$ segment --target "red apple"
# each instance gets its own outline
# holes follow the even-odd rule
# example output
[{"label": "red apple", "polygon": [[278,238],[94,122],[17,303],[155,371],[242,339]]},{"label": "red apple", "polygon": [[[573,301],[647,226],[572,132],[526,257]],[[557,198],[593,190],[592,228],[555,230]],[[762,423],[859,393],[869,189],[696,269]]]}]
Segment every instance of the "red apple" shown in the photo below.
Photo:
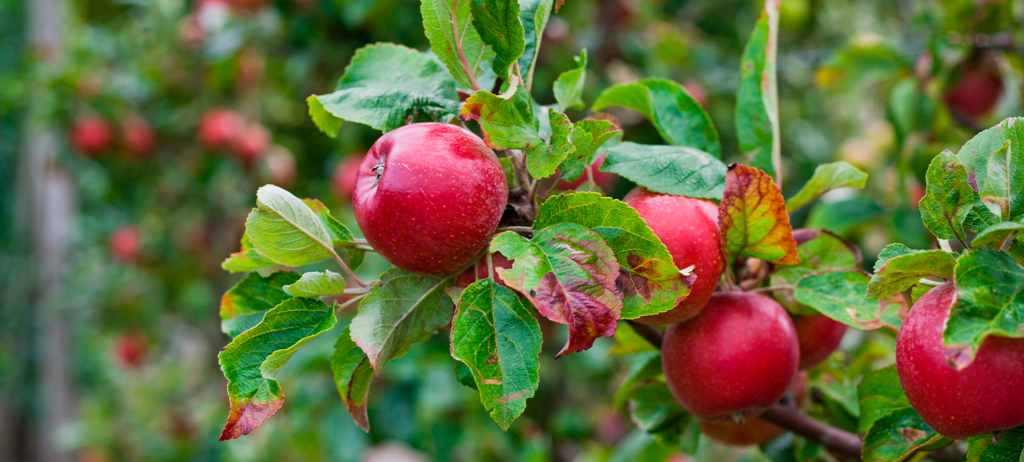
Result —
[{"label": "red apple", "polygon": [[123,225],[115,230],[110,236],[108,240],[108,249],[114,259],[122,263],[133,263],[137,261],[142,248],[142,238],[140,230],[135,225]]},{"label": "red apple", "polygon": [[95,157],[110,149],[113,142],[113,133],[109,123],[104,118],[94,115],[85,115],[80,117],[75,120],[71,128],[71,143],[74,149],[81,153],[91,157]]},{"label": "red apple", "polygon": [[250,163],[261,157],[271,144],[271,134],[265,127],[257,123],[247,125],[235,139],[232,148],[234,154],[242,161],[246,163]]},{"label": "red apple", "polygon": [[[758,445],[769,442],[782,435],[786,430],[757,417],[752,417],[741,423],[734,421],[717,422],[705,421],[701,423],[701,431],[710,438],[722,443],[739,446],[752,445]],[[797,407],[802,406],[806,395],[807,383],[807,372],[800,372],[789,387],[789,391],[793,393]]]},{"label": "red apple", "polygon": [[692,320],[672,325],[666,330],[662,351],[662,367],[668,387],[682,406],[699,419],[709,421],[724,421],[741,417],[745,419],[757,416],[781,399],[796,376],[799,359],[799,348],[794,325],[786,311],[771,298],[760,294],[739,292],[720,292],[711,297],[704,309]]},{"label": "red apple", "polygon": [[240,115],[231,109],[221,108],[208,110],[199,121],[197,135],[198,140],[203,147],[209,150],[219,150],[228,148],[232,145],[245,127],[244,121]]},{"label": "red apple", "polygon": [[113,347],[113,353],[116,359],[121,363],[130,367],[136,368],[142,365],[146,359],[148,348],[146,340],[138,332],[129,332],[119,335]]},{"label": "red apple", "polygon": [[[608,191],[614,187],[617,182],[619,177],[615,173],[602,172],[598,170],[603,164],[606,157],[606,153],[602,153],[594,158],[591,167],[594,173],[594,181],[596,185],[604,191]],[[557,184],[558,189],[567,190],[574,190],[578,188],[588,181],[589,175],[586,168],[582,175],[576,180],[572,182],[561,181]]]},{"label": "red apple", "polygon": [[848,328],[847,325],[834,320],[824,315],[813,315],[809,316],[800,316],[793,319],[799,343],[800,353],[799,370],[808,369],[820,363],[830,356],[839,346]]},{"label": "red apple", "polygon": [[979,348],[972,363],[959,371],[948,365],[944,353],[945,348],[942,337],[956,293],[953,283],[945,283],[930,290],[914,304],[897,338],[896,361],[900,380],[912,406],[931,427],[946,437],[960,439],[1024,425],[1024,403],[1021,392],[1024,388],[1024,340],[993,336],[986,339]]},{"label": "red apple", "polygon": [[122,139],[123,145],[126,151],[134,157],[144,157],[150,153],[155,147],[156,143],[156,133],[147,121],[137,116],[129,116],[121,121]]},{"label": "red apple", "polygon": [[696,279],[689,295],[668,312],[636,319],[642,324],[664,324],[678,322],[695,317],[708,301],[717,285],[724,270],[724,264],[720,249],[720,233],[718,225],[718,206],[707,200],[660,194],[638,187],[629,193],[623,200],[637,211],[668,249],[676,266],[681,270],[693,265]]},{"label": "red apple", "polygon": [[[489,270],[487,266],[487,260],[486,255],[479,259],[473,267],[466,270],[456,278],[454,285],[457,287],[467,287],[477,280],[489,278]],[[512,269],[513,263],[500,253],[492,253],[492,263],[495,268]],[[508,287],[496,272],[493,279],[499,284]]]},{"label": "red apple", "polygon": [[334,193],[342,200],[349,200],[352,196],[355,188],[360,166],[363,160],[363,156],[349,156],[337,164],[332,175],[332,184]]},{"label": "red apple", "polygon": [[944,99],[951,109],[973,119],[978,119],[989,113],[996,105],[1003,92],[1003,82],[999,72],[998,65],[993,56],[986,54],[976,54],[960,65],[961,74],[956,84],[944,94]]},{"label": "red apple", "polygon": [[455,125],[439,123],[418,123],[404,126],[384,134],[369,151],[360,167],[353,199],[354,215],[366,239],[379,254],[395,266],[423,275],[448,275],[465,267],[486,248],[506,206],[508,191],[503,169],[495,154],[474,133]]}]

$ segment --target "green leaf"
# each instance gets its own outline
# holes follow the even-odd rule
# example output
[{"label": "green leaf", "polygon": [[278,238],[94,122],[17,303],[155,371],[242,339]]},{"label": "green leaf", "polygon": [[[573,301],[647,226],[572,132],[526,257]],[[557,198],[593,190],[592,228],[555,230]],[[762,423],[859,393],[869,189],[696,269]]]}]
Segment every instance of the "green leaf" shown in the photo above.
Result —
[{"label": "green leaf", "polygon": [[331,214],[328,208],[319,200],[306,198],[302,200],[317,216],[327,230],[332,242],[333,247],[343,247],[347,248],[350,258],[350,267],[353,271],[360,265],[367,251],[354,247],[354,236],[348,228]]},{"label": "green leaf", "polygon": [[834,271],[822,274],[811,274],[800,279],[794,289],[794,296],[797,301],[835,320],[862,330],[873,330],[887,325],[898,329],[902,323],[898,316],[900,305],[886,299],[873,300],[866,297],[869,277],[857,271]]},{"label": "green leaf", "polygon": [[524,85],[514,85],[504,94],[498,96],[483,90],[478,91],[469,97],[462,109],[461,116],[463,120],[475,120],[480,124],[486,145],[494,150],[519,149],[530,151],[542,148],[546,145],[539,132],[539,121],[533,111],[531,98]]},{"label": "green leaf", "polygon": [[862,433],[867,432],[877,420],[893,412],[912,407],[901,385],[896,366],[892,365],[885,368],[867,373],[857,386],[857,391],[860,411],[857,432]]},{"label": "green leaf", "polygon": [[463,385],[474,390],[478,390],[475,380],[469,367],[460,361],[456,361],[453,373],[456,379]]},{"label": "green leaf", "polygon": [[724,194],[720,206],[719,220],[721,231],[722,251],[727,267],[731,267],[733,261],[740,256],[760,259],[773,263],[787,265],[799,263],[799,257],[790,222],[782,194],[770,176],[764,172],[745,165],[735,165],[726,173]]},{"label": "green leaf", "polygon": [[948,357],[959,370],[965,367],[972,361],[977,350],[989,335],[1017,338],[1024,338],[1024,269],[1007,252],[989,249],[974,249],[960,256],[956,263],[955,274],[957,293],[943,336]]},{"label": "green leaf", "polygon": [[973,232],[977,233],[989,227],[997,224],[1001,222],[1000,217],[994,213],[982,199],[980,193],[975,193],[974,202],[963,224],[965,228]]},{"label": "green leaf", "polygon": [[576,181],[582,174],[587,166],[593,164],[593,154],[613,137],[621,132],[617,126],[606,120],[585,119],[574,123],[571,140],[575,148],[574,152],[566,158],[561,167],[561,179],[568,182]]},{"label": "green leaf", "polygon": [[901,243],[893,243],[886,246],[879,254],[874,267],[874,271],[878,272],[890,259],[905,255],[909,255],[920,251],[912,249]]},{"label": "green leaf", "polygon": [[283,288],[285,292],[294,297],[302,297],[313,298],[331,295],[339,295],[343,293],[345,288],[345,282],[343,277],[339,274],[326,269],[324,272],[308,272],[303,274],[299,280]]},{"label": "green leaf", "polygon": [[218,356],[222,371],[228,380],[228,392],[230,403],[230,411],[227,423],[220,437],[221,441],[237,438],[250,432],[276,412],[282,406],[284,398],[280,385],[274,378],[277,372],[299,348],[323,332],[332,329],[336,322],[332,307],[320,301],[306,298],[292,298],[283,302],[266,313],[263,320],[256,326],[238,335]]},{"label": "green leaf", "polygon": [[641,430],[656,436],[663,441],[669,444],[676,443],[685,431],[691,417],[677,402],[664,383],[658,382],[652,382],[634,388],[629,400],[630,417],[634,424]]},{"label": "green leaf", "polygon": [[520,19],[524,29],[524,51],[518,62],[522,76],[530,83],[539,53],[543,36],[543,32],[550,16],[554,0],[519,0],[520,10]]},{"label": "green leaf", "polygon": [[478,88],[474,79],[482,73],[484,63],[496,56],[495,52],[485,44],[471,21],[471,0],[421,0],[421,12],[424,30],[434,54],[444,63],[452,77],[466,88],[474,90]]},{"label": "green leaf", "polygon": [[[614,394],[613,402],[615,411],[620,411],[625,408],[634,388],[638,385],[651,379],[656,378],[662,374],[661,363],[661,355],[659,350],[640,353],[635,356],[625,379]],[[622,328],[621,331],[627,330],[627,328]]]},{"label": "green leaf", "polygon": [[1024,215],[1024,153],[1024,118],[1007,120],[1005,134],[1007,138],[1007,143],[993,152],[988,164],[987,178],[981,190],[981,195],[986,198],[991,197],[998,198],[1003,208],[1003,217],[1009,220],[1015,220]]},{"label": "green leaf", "polygon": [[255,326],[262,320],[266,312],[283,302],[291,298],[284,290],[285,286],[299,280],[299,274],[285,271],[278,271],[264,278],[257,273],[251,273],[230,289],[222,296],[220,308],[221,326],[222,332],[234,337]]},{"label": "green leaf", "polygon": [[275,265],[276,263],[268,259],[258,252],[253,246],[247,234],[243,234],[241,241],[241,250],[230,255],[222,264],[222,268],[231,272],[248,271]]},{"label": "green leaf", "polygon": [[988,172],[988,163],[993,154],[1004,146],[1008,138],[1007,131],[1009,127],[1024,119],[1020,118],[1011,118],[1002,121],[997,125],[976,135],[970,140],[958,151],[957,155],[971,175],[973,188],[979,192],[985,189]]},{"label": "green leaf", "polygon": [[533,396],[539,384],[539,354],[541,350],[542,336],[538,322],[513,291],[488,279],[475,282],[466,288],[458,302],[451,333],[451,352],[453,357],[468,366],[480,395],[481,402],[502,429],[506,431],[511,424],[526,409],[526,400]]},{"label": "green leaf", "polygon": [[331,258],[333,254],[333,239],[315,212],[301,200],[282,188],[272,185],[265,185],[257,190],[257,206],[249,215],[246,222],[246,232],[251,242],[260,253],[276,263],[296,267],[318,262]]},{"label": "green leaf", "polygon": [[857,431],[866,432],[863,453],[863,461],[902,461],[919,449],[941,446],[949,442],[926,424],[911,406],[902,388],[895,365],[868,373],[857,387],[860,404],[860,414]]},{"label": "green leaf", "polygon": [[880,267],[876,267],[876,271],[869,282],[866,293],[868,297],[875,299],[883,298],[900,293],[917,284],[922,278],[929,278],[937,282],[943,282],[943,278],[952,279],[956,256],[952,253],[936,249],[937,250],[918,251],[889,258]]},{"label": "green leaf", "polygon": [[419,275],[394,267],[382,274],[380,283],[375,283],[371,291],[361,303],[358,314],[353,318],[351,325],[352,338],[366,354],[374,370],[378,374],[387,361],[404,356],[411,345],[427,340],[438,328],[447,325],[453,318],[453,303],[445,293],[445,288],[451,285],[451,280]]},{"label": "green leaf", "polygon": [[617,328],[613,338],[615,342],[608,352],[608,356],[622,356],[645,352],[657,351],[657,349],[637,333],[630,324],[624,323]]},{"label": "green leaf", "polygon": [[507,285],[529,299],[541,314],[553,321],[569,326],[569,341],[556,357],[589,349],[597,337],[613,337],[622,309],[622,294],[616,287],[616,279],[620,276],[619,265],[612,250],[599,234],[577,224],[561,223],[537,231],[531,241],[513,232],[501,233],[492,240],[491,251],[500,253],[514,262],[512,269],[494,268],[496,272]]},{"label": "green leaf", "polygon": [[629,142],[625,142],[610,149],[601,171],[616,173],[656,192],[700,198],[721,200],[725,188],[726,166],[718,159],[693,147],[645,145]]},{"label": "green leaf", "polygon": [[718,133],[706,111],[689,94],[679,83],[664,79],[650,78],[631,83],[616,85],[604,90],[593,105],[591,110],[595,111],[614,106],[620,106],[637,110],[653,123],[665,141],[673,145],[695,148],[708,153],[715,157],[721,157],[721,150]]},{"label": "green leaf", "polygon": [[684,276],[675,265],[667,249],[649,228],[637,211],[620,201],[602,196],[597,193],[569,193],[551,197],[541,205],[534,225],[535,229],[543,229],[561,223],[574,223],[590,229],[601,235],[615,253],[621,272],[616,281],[616,287],[624,296],[621,319],[631,319],[663,312],[674,308],[679,299],[689,294],[694,278],[693,274]]},{"label": "green leaf", "polygon": [[534,178],[545,178],[553,175],[561,163],[576,150],[570,139],[573,133],[574,128],[572,123],[566,115],[549,108],[549,116],[553,134],[550,145],[543,149],[536,149],[529,152],[526,157],[526,168]]},{"label": "green leaf", "polygon": [[968,442],[969,447],[966,457],[967,462],[1018,462],[1024,459],[1024,425],[1013,429],[1001,431],[998,441],[991,435],[982,435],[969,438]]},{"label": "green leaf", "polygon": [[776,59],[778,35],[779,5],[782,2],[766,1],[764,10],[744,49],[740,65],[740,80],[737,95],[735,118],[736,135],[742,152],[751,155],[751,166],[761,169],[772,176],[776,175],[781,159],[776,66]]},{"label": "green leaf", "polygon": [[455,88],[455,81],[430,55],[402,46],[383,43],[370,45],[357,50],[333,94],[310,96],[307,100],[310,106],[310,115],[321,131],[334,138],[345,120],[360,123],[385,132],[398,128],[411,122],[446,122],[458,115],[459,101]]},{"label": "green leaf", "polygon": [[995,249],[999,249],[1007,239],[1011,238],[1015,234],[1018,236],[1017,232],[1024,228],[1024,224],[1010,221],[1011,222],[1003,222],[987,227],[976,236],[972,242],[972,246],[976,247],[983,246]]},{"label": "green leaf", "polygon": [[564,72],[557,78],[553,85],[553,92],[556,100],[561,110],[565,111],[569,109],[581,109],[586,105],[582,99],[586,77],[587,55],[586,49],[583,49],[578,57],[574,58],[577,65],[576,69]]},{"label": "green leaf", "polygon": [[338,391],[344,404],[356,423],[365,431],[369,431],[369,425],[367,413],[367,399],[373,372],[366,355],[355,343],[351,338],[350,329],[347,325],[336,341],[331,359],[331,368]]},{"label": "green leaf", "polygon": [[496,75],[505,81],[509,73],[510,66],[518,60],[524,51],[525,46],[523,25],[520,20],[519,2],[515,0],[472,0],[471,6],[472,20],[477,32],[484,43],[491,46],[496,55],[491,62],[492,67]]},{"label": "green leaf", "polygon": [[944,151],[933,159],[928,168],[926,176],[926,194],[919,203],[923,222],[932,234],[941,239],[965,238],[963,224],[974,203],[974,192],[969,183],[967,171],[958,159],[948,151]]},{"label": "green leaf", "polygon": [[796,195],[791,198],[786,202],[787,210],[791,213],[829,191],[837,188],[848,187],[863,188],[866,184],[868,174],[844,161],[819,165],[812,176]]}]

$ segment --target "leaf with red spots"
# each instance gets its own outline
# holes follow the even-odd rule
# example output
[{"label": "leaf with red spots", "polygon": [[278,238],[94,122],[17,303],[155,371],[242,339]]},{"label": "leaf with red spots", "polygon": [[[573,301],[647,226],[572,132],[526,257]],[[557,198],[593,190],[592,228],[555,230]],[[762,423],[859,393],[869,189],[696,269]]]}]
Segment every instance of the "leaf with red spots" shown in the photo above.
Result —
[{"label": "leaf with red spots", "polygon": [[492,242],[490,250],[500,252],[515,263],[511,269],[496,268],[497,274],[513,289],[527,297],[542,314],[553,321],[569,325],[569,341],[557,356],[589,349],[597,337],[612,337],[621,314],[623,294],[616,288],[616,279],[619,274],[619,265],[612,250],[599,234],[579,225],[566,223],[539,230],[530,241],[512,231],[500,234]]},{"label": "leaf with red spots", "polygon": [[256,273],[251,273],[244,279],[231,288],[221,297],[220,316],[222,320],[222,332],[234,337],[258,324],[263,318],[266,312],[291,297],[283,288],[288,285],[296,283],[300,278],[299,274],[286,271],[278,271],[264,278]]},{"label": "leaf with red spots", "polygon": [[451,332],[451,355],[467,367],[484,406],[493,418],[505,431],[525,409],[527,399],[533,396],[539,385],[539,354],[541,350],[542,337],[538,321],[512,290],[495,283],[489,278],[477,281],[465,289],[458,301]]},{"label": "leaf with red spots", "polygon": [[737,257],[758,258],[772,263],[792,265],[800,261],[784,199],[778,187],[765,172],[745,165],[734,165],[726,175],[726,185],[724,197],[720,204],[719,215],[723,257],[729,267]]},{"label": "leaf with red spots", "polygon": [[280,385],[273,377],[297,350],[320,334],[334,327],[336,320],[332,307],[320,301],[306,298],[290,298],[268,311],[261,322],[254,327],[238,335],[218,356],[222,371],[228,380],[228,392],[230,403],[229,417],[220,437],[221,441],[237,438],[250,432],[275,413],[283,404],[284,396]]}]

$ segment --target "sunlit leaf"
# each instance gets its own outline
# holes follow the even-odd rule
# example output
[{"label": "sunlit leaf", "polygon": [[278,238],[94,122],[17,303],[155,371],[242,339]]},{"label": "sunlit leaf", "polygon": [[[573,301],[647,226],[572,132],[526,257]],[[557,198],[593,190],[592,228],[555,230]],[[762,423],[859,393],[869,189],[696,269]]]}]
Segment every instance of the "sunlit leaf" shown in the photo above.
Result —
[{"label": "sunlit leaf", "polygon": [[579,56],[575,57],[577,68],[561,73],[553,85],[553,92],[556,100],[561,110],[564,111],[571,109],[582,109],[585,105],[582,98],[586,77],[587,55],[586,49],[583,49]]},{"label": "sunlit leaf", "polygon": [[956,257],[953,253],[938,250],[916,251],[886,259],[884,263],[877,267],[868,285],[866,295],[871,298],[878,299],[900,293],[919,283],[921,279],[928,278],[936,282],[943,282],[945,278],[952,279]]},{"label": "sunlit leaf", "polygon": [[493,70],[498,77],[504,80],[509,74],[510,66],[518,60],[524,51],[525,46],[523,25],[520,19],[519,3],[515,0],[471,0],[472,21],[482,41],[491,47],[496,54],[491,63]]},{"label": "sunlit leaf", "polygon": [[1003,209],[1003,217],[1013,221],[1024,215],[1024,118],[1005,120],[1005,134],[1007,141],[1003,146],[993,152],[987,166],[987,177],[981,192],[982,198],[996,198]]},{"label": "sunlit leaf", "polygon": [[241,241],[241,250],[230,255],[222,264],[222,268],[231,272],[249,271],[275,265],[276,263],[268,259],[258,252],[253,246],[247,235],[243,234]]},{"label": "sunlit leaf", "polygon": [[554,174],[559,165],[575,152],[575,147],[571,141],[574,128],[572,123],[565,114],[550,109],[549,118],[552,129],[552,135],[549,145],[544,149],[535,149],[527,153],[526,163],[527,169],[534,178],[545,178]]},{"label": "sunlit leaf", "polygon": [[902,388],[895,365],[880,370],[871,372],[865,376],[857,387],[860,404],[860,418],[858,424],[858,432],[867,432],[864,438],[863,461],[902,461],[919,449],[947,445],[949,441],[930,428],[913,409]]},{"label": "sunlit leaf", "polygon": [[764,5],[764,10],[744,49],[740,64],[740,80],[736,98],[735,122],[736,134],[742,152],[751,156],[751,166],[758,168],[773,176],[777,173],[776,169],[781,168],[780,139],[777,80],[776,69],[779,11],[780,0],[767,0]]},{"label": "sunlit leaf", "polygon": [[968,171],[970,175],[971,184],[974,190],[979,192],[984,190],[987,179],[990,159],[995,152],[1005,146],[1008,138],[1007,131],[1011,124],[1015,125],[1023,119],[1019,118],[1011,118],[1002,121],[997,125],[976,135],[963,146],[956,154]]},{"label": "sunlit leaf", "polygon": [[299,280],[283,288],[285,292],[294,297],[304,297],[313,298],[330,295],[339,295],[343,293],[345,288],[345,282],[343,277],[339,274],[328,270],[321,272],[308,272],[303,274]]},{"label": "sunlit leaf", "polygon": [[866,297],[868,283],[870,278],[861,272],[852,271],[835,271],[822,274],[810,274],[799,280],[794,289],[794,296],[797,301],[835,320],[860,329],[869,330],[887,326],[897,329],[903,324],[899,314],[902,307],[896,299],[888,299],[874,300]]},{"label": "sunlit leaf", "polygon": [[948,151],[944,151],[933,159],[927,170],[926,179],[926,194],[919,203],[923,221],[929,231],[939,239],[965,238],[963,224],[974,203],[974,191],[969,183],[967,171],[958,158]]},{"label": "sunlit leaf", "polygon": [[544,140],[540,137],[538,120],[533,111],[532,100],[524,85],[519,85],[499,96],[483,90],[478,91],[469,97],[462,109],[460,117],[464,120],[476,120],[480,125],[484,135],[484,140],[488,147],[497,150],[512,149],[535,150],[545,146]]},{"label": "sunlit leaf", "polygon": [[582,174],[587,166],[593,164],[593,154],[616,135],[622,133],[618,126],[606,120],[585,119],[574,123],[571,140],[575,148],[574,152],[568,156],[561,166],[561,179],[569,182],[576,181]]},{"label": "sunlit leaf", "polygon": [[[430,43],[432,51],[445,65],[452,77],[467,89],[476,90],[475,78],[483,73],[483,64],[495,56],[495,52],[484,43],[471,20],[471,0],[421,0],[420,10],[425,34]],[[388,75],[387,80],[392,81],[393,77]]]},{"label": "sunlit leaf", "polygon": [[757,169],[743,165],[734,165],[726,175],[724,196],[721,202],[719,216],[723,256],[728,265],[740,256],[760,259],[779,264],[795,264],[799,262],[797,246],[793,236],[789,218],[781,192],[768,174]]},{"label": "sunlit leaf", "polygon": [[272,185],[265,185],[257,190],[257,208],[250,213],[246,222],[246,232],[253,245],[262,255],[280,264],[296,267],[322,261],[332,257],[333,247],[333,239],[315,212],[301,200],[282,188]]},{"label": "sunlit leaf", "polygon": [[796,210],[831,190],[836,188],[849,187],[863,188],[866,184],[868,174],[844,161],[819,165],[812,176],[799,192],[787,201],[786,205],[789,212]]},{"label": "sunlit leaf", "polygon": [[225,293],[221,299],[220,312],[222,332],[234,337],[258,324],[263,318],[266,312],[283,302],[291,297],[284,291],[284,287],[299,280],[300,275],[294,272],[278,271],[264,278],[257,273],[251,273]]},{"label": "sunlit leaf", "polygon": [[725,188],[726,166],[718,159],[695,148],[676,146],[643,145],[630,142],[625,142],[608,150],[608,154],[601,171],[616,173],[656,192],[698,198],[721,199]]}]

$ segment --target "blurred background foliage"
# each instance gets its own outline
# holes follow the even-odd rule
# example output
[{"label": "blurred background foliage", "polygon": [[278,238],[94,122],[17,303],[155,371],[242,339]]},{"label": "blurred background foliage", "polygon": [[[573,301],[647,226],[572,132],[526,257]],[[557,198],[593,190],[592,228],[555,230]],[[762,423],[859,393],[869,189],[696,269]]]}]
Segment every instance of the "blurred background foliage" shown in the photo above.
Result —
[{"label": "blurred background foliage", "polygon": [[[505,434],[486,416],[475,393],[454,378],[446,335],[440,334],[395,362],[376,382],[371,395],[369,435],[356,428],[340,403],[329,368],[329,335],[302,350],[278,376],[289,392],[281,414],[244,439],[216,443],[228,405],[215,354],[229,341],[219,330],[219,295],[241,277],[221,270],[220,261],[236,249],[257,186],[271,182],[324,202],[353,229],[345,171],[379,135],[363,125],[345,124],[336,141],[321,134],[307,116],[305,97],[329,92],[356,48],[384,40],[426,50],[417,0],[66,0],[55,2],[60,47],[38,46],[30,20],[31,1],[0,0],[0,298],[0,460],[33,460],[44,447],[55,447],[64,461],[155,461],[558,460],[562,461],[835,459],[788,436],[755,452],[725,448],[705,439],[656,437],[634,427],[629,412],[613,410],[612,396],[633,362],[621,353],[643,347],[626,329],[615,339],[599,339],[592,350],[553,361],[555,340],[544,347],[541,386],[524,416]],[[934,245],[916,210],[929,160],[944,149],[956,149],[979,129],[1020,113],[1024,4],[1010,0],[783,0],[778,65],[786,195],[794,193],[820,163],[844,159],[872,174],[864,191],[835,190],[793,217],[795,226],[830,228],[860,244],[870,266],[881,247],[894,240],[918,249]],[[681,81],[708,110],[721,133],[725,156],[740,160],[732,121],[741,50],[760,12],[760,2],[743,0],[569,0],[547,27],[535,80],[535,98],[542,104],[554,103],[551,84],[583,47],[590,52],[586,102],[610,85],[652,76]],[[73,185],[73,210],[56,298],[40,294],[46,274],[38,254],[27,155],[35,141],[50,134],[55,151],[46,171],[63,172]],[[855,431],[849,398],[860,372],[893,362],[891,333],[850,331],[839,355],[811,371],[809,412]],[[258,138],[249,157],[198,143],[197,127],[207,110],[231,107]],[[113,139],[92,155],[82,155],[71,133],[84,117],[104,119]],[[56,397],[47,373],[48,322],[64,325],[58,353],[63,357],[65,396]],[[661,143],[655,128],[637,113],[614,110],[629,141]],[[153,146],[135,153],[124,133],[139,118],[152,128]],[[70,416],[51,427],[45,412],[66,398]],[[373,278],[387,263],[371,257],[361,270]],[[632,186],[621,180],[610,192],[621,198]]]}]

